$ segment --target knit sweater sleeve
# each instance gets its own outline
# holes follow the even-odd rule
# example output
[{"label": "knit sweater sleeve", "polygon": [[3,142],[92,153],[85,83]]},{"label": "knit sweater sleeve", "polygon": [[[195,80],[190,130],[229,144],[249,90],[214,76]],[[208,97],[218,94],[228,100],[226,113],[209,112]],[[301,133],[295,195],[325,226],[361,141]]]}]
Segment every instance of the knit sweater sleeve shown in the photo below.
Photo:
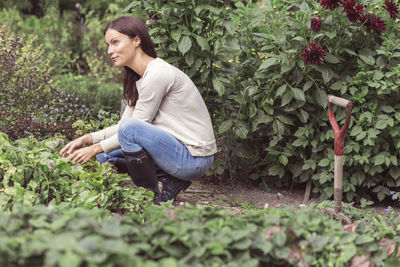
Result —
[{"label": "knit sweater sleeve", "polygon": [[120,145],[118,139],[118,131],[119,125],[123,120],[132,116],[134,109],[133,107],[127,106],[120,120],[117,124],[96,132],[90,133],[92,137],[93,143],[93,144],[100,143],[101,147],[102,147],[104,152],[108,153],[116,149],[120,148]]}]

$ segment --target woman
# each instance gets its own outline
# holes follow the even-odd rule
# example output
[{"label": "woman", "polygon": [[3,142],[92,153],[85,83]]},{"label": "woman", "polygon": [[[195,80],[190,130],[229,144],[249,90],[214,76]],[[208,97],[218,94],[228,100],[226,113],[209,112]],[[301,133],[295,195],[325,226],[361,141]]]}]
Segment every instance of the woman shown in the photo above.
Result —
[{"label": "woman", "polygon": [[[198,90],[189,77],[181,71],[163,60],[158,58],[147,30],[143,22],[137,18],[125,16],[114,20],[108,25],[104,31],[105,40],[108,45],[108,53],[116,67],[124,67],[124,87],[123,96],[127,106],[118,124],[94,133],[87,134],[68,143],[60,152],[62,156],[81,164],[95,156],[102,161],[109,160],[121,170],[126,169],[135,184],[153,191],[155,204],[174,199],[179,192],[186,189],[190,185],[192,180],[202,176],[212,164],[217,149],[211,120],[205,104]],[[158,187],[158,179],[164,185],[161,193]]]}]

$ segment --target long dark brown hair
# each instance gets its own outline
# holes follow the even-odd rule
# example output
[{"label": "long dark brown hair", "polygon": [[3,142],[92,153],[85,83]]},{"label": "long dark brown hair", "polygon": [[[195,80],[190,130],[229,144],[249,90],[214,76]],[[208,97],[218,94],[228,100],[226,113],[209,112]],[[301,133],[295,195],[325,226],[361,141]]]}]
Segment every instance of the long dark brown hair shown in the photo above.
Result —
[{"label": "long dark brown hair", "polygon": [[[140,46],[143,51],[148,55],[155,58],[157,57],[154,47],[153,43],[148,32],[144,23],[139,19],[135,17],[131,16],[123,16],[111,21],[107,26],[104,31],[104,35],[106,34],[107,30],[112,29],[117,31],[128,36],[132,39],[138,36],[141,41]],[[135,106],[138,99],[138,93],[136,85],[136,81],[140,79],[140,76],[134,71],[128,67],[124,66],[123,77],[123,82],[124,88],[123,93],[123,97],[126,102],[129,106]]]}]

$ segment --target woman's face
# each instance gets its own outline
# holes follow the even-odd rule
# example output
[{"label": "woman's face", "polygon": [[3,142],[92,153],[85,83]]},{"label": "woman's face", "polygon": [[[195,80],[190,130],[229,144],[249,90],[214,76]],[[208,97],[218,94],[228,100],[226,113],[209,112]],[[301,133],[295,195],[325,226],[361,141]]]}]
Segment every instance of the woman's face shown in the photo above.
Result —
[{"label": "woman's face", "polygon": [[105,35],[105,40],[108,45],[108,54],[111,58],[114,63],[114,65],[118,67],[125,66],[129,65],[134,59],[137,52],[137,49],[140,45],[140,38],[136,37],[132,39],[127,35],[121,33],[113,29],[108,29]]}]

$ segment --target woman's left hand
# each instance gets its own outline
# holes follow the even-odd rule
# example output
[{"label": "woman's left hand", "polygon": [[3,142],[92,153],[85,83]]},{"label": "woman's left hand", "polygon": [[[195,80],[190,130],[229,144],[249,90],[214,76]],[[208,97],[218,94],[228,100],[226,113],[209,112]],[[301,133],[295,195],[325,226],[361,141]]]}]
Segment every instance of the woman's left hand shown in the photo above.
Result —
[{"label": "woman's left hand", "polygon": [[75,162],[79,164],[84,164],[97,154],[102,152],[103,150],[100,145],[101,144],[96,144],[91,146],[82,148],[75,151],[71,154],[69,154],[66,158]]}]

